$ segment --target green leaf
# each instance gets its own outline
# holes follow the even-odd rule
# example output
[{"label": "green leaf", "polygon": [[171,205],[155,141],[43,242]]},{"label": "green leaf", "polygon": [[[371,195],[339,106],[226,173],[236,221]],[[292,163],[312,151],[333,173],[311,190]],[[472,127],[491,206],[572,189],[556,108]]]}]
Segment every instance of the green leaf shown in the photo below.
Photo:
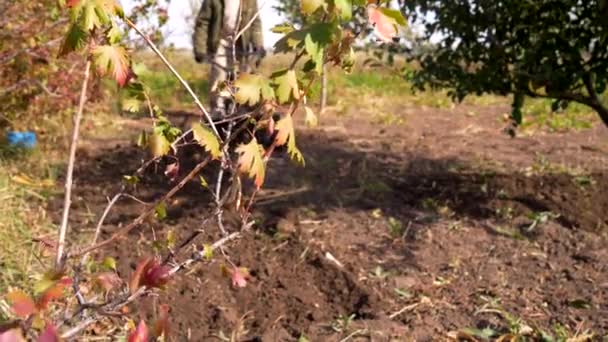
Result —
[{"label": "green leaf", "polygon": [[155,209],[155,216],[158,220],[162,220],[166,218],[167,217],[167,213],[166,206],[164,202],[162,202],[158,204]]},{"label": "green leaf", "polygon": [[132,66],[132,70],[134,74],[138,76],[142,76],[146,75],[150,73],[150,71],[144,63],[133,63]]},{"label": "green leaf", "polygon": [[272,100],[274,97],[274,92],[266,79],[259,75],[249,74],[242,74],[235,83],[237,90],[235,97],[237,102],[240,104],[247,104],[253,106],[259,103],[261,98],[265,100]]},{"label": "green leaf", "polygon": [[209,152],[214,159],[219,159],[223,153],[220,149],[220,142],[214,134],[210,129],[204,126],[199,123],[193,123],[192,128],[194,139],[204,148]]},{"label": "green leaf", "polygon": [[155,130],[153,134],[149,138],[149,143],[150,149],[154,157],[161,157],[165,155],[170,151],[171,145],[165,136]]},{"label": "green leaf", "polygon": [[491,328],[488,327],[483,329],[467,328],[466,328],[461,331],[474,337],[485,339],[489,339],[498,335],[496,331]]},{"label": "green leaf", "polygon": [[343,21],[349,21],[352,17],[352,1],[350,0],[334,0],[335,2],[335,6],[338,11],[339,15],[339,18]]},{"label": "green leaf", "polygon": [[276,92],[277,98],[280,103],[285,103],[289,102],[291,98],[295,99],[299,99],[300,93],[296,74],[294,69],[290,69],[277,72],[272,76],[276,87]]},{"label": "green leaf", "polygon": [[584,299],[576,299],[568,302],[568,305],[571,307],[579,309],[587,309],[591,308],[591,306],[590,302]]},{"label": "green leaf", "polygon": [[248,144],[240,144],[235,150],[236,153],[240,154],[238,161],[239,168],[239,172],[246,174],[251,178],[255,178],[254,182],[258,189],[262,186],[265,176],[265,164],[262,156],[263,148],[258,143],[254,136]]},{"label": "green leaf", "polygon": [[271,27],[271,32],[279,34],[287,34],[294,31],[294,28],[292,24],[287,23],[283,23],[275,26],[272,28]]},{"label": "green leaf", "polygon": [[314,13],[315,11],[321,7],[325,7],[327,5],[326,4],[324,0],[301,0],[301,9],[303,14],[306,15],[310,15]]},{"label": "green leaf", "polygon": [[120,42],[121,41],[123,37],[123,33],[117,25],[113,22],[111,22],[111,28],[108,32],[107,34],[108,40],[111,44],[116,44]]},{"label": "green leaf", "polygon": [[132,113],[136,113],[140,111],[141,107],[141,101],[138,100],[133,98],[126,98],[121,101],[121,106],[123,111],[129,112]]},{"label": "green leaf", "polygon": [[138,82],[130,82],[124,87],[122,92],[123,96],[121,100],[121,106],[124,111],[133,112],[131,113],[139,112],[141,108],[141,104],[146,100],[145,91],[142,83]]},{"label": "green leaf", "polygon": [[381,7],[379,10],[386,16],[394,20],[395,24],[399,26],[405,26],[408,24],[407,23],[404,17],[400,11],[398,10],[385,7]]},{"label": "green leaf", "polygon": [[123,47],[115,45],[99,45],[93,51],[93,55],[98,72],[103,75],[110,73],[120,86],[125,86],[130,76],[130,68],[128,56],[126,51]]},{"label": "green leaf", "polygon": [[303,30],[296,30],[288,33],[282,38],[277,41],[274,46],[274,51],[277,53],[284,53],[289,52],[295,49],[300,47],[306,36],[307,32]]},{"label": "green leaf", "polygon": [[307,31],[305,38],[305,50],[315,64],[316,70],[320,75],[322,70],[324,59],[324,53],[325,49],[331,42],[333,34],[335,31],[335,26],[327,23],[319,23],[311,26]]},{"label": "green leaf", "polygon": [[59,54],[60,57],[65,55],[71,52],[76,51],[82,49],[86,45],[88,36],[87,32],[77,23],[72,23],[68,32],[64,40],[61,48]]},{"label": "green leaf", "polygon": [[138,184],[140,181],[140,179],[136,176],[124,175],[123,178],[127,184],[134,185]]}]

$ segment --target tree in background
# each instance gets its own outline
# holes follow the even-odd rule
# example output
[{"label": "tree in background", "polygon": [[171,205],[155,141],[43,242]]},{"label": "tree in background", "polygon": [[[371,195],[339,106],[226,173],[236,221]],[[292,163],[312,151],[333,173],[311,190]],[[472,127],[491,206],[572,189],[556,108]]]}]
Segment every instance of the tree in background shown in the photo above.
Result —
[{"label": "tree in background", "polygon": [[425,31],[419,40],[428,41],[433,35],[442,39],[429,51],[414,56],[421,68],[411,75],[416,89],[447,88],[454,99],[460,101],[470,94],[483,94],[514,95],[512,118],[515,124],[521,123],[521,109],[525,97],[554,99],[553,110],[563,109],[572,101],[589,106],[597,112],[604,123],[608,126],[608,108],[601,95],[605,92],[608,78],[608,2],[604,0],[539,0],[533,1],[503,0],[409,0],[400,2],[401,7],[409,16],[411,22],[424,25]]}]

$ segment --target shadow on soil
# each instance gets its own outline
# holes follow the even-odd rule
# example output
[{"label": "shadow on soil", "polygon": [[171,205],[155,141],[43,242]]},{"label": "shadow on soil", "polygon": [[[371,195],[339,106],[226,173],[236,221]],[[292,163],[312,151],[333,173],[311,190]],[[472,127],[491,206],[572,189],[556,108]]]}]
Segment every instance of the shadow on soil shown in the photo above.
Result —
[{"label": "shadow on soil", "polygon": [[[305,212],[308,219],[321,220],[337,210],[355,214],[380,209],[385,217],[394,217],[407,237],[418,235],[434,220],[442,216],[469,222],[480,229],[491,229],[478,222],[507,220],[549,210],[559,216],[558,221],[563,227],[598,231],[608,225],[607,207],[608,177],[604,172],[591,175],[589,184],[576,183],[569,174],[527,175],[516,173],[496,173],[490,170],[475,169],[458,159],[436,160],[407,150],[400,155],[391,155],[378,151],[373,153],[356,151],[345,138],[313,131],[299,134],[299,143],[306,158],[306,167],[295,166],[283,156],[272,158],[267,177],[266,189],[261,195],[255,214],[261,218],[258,233],[240,241],[233,263],[249,266],[256,281],[247,288],[236,291],[230,288],[217,271],[194,269],[178,287],[169,289],[165,299],[171,302],[179,333],[192,329],[192,340],[200,340],[242,324],[246,325],[252,340],[293,340],[303,334],[325,340],[336,331],[327,326],[340,315],[353,315],[397,337],[403,336],[407,322],[387,319],[381,312],[386,310],[385,293],[360,280],[353,264],[342,269],[324,260],[321,248],[311,248],[297,232],[281,241],[275,238],[281,221],[293,220],[292,211]],[[131,146],[117,146],[110,150],[85,156],[77,167],[77,194],[82,200],[75,203],[76,211],[102,212],[106,198],[116,191],[123,176],[132,173],[147,156],[138,148]],[[177,229],[180,238],[198,226],[205,210],[200,207],[212,199],[197,181],[187,185],[168,206],[168,218],[161,224],[154,224],[157,235],[168,229]],[[393,244],[389,237],[379,244],[353,243],[359,252],[370,258],[381,258],[389,249],[400,257],[384,267],[417,270],[422,262],[411,253],[417,248],[415,238],[406,246]],[[133,194],[149,203],[163,194],[172,186],[163,174],[165,164],[161,163],[148,171]],[[140,231],[132,233],[129,241],[110,252],[119,260],[121,272],[126,275],[132,272],[141,250],[133,247],[136,238],[149,233],[145,224]],[[119,225],[128,223],[141,212],[142,206],[136,203],[121,202],[108,218],[104,234],[109,234]],[[425,334],[430,336],[461,323],[446,318],[445,323],[429,324]],[[194,151],[181,165],[179,179],[203,156]],[[216,232],[206,232],[202,237],[207,243],[217,238]],[[475,324],[470,311],[462,313],[465,324]],[[87,222],[73,222],[76,228]],[[254,311],[251,317],[243,317],[250,310]],[[348,224],[361,225],[355,219]],[[213,176],[206,175],[210,184]]]}]

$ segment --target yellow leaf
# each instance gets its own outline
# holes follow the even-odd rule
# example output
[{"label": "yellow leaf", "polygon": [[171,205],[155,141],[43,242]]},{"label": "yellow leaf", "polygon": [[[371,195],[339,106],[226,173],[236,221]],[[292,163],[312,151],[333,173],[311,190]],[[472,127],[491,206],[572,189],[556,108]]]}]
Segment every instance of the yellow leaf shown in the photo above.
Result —
[{"label": "yellow leaf", "polygon": [[253,106],[260,102],[260,97],[265,100],[270,100],[274,98],[274,92],[268,83],[269,82],[260,75],[248,74],[242,74],[235,83],[237,90],[235,97],[236,101],[240,104],[247,104]]},{"label": "yellow leaf", "polygon": [[301,0],[301,10],[305,15],[309,15],[314,13],[318,8],[326,6],[325,5],[325,1],[321,0]]},{"label": "yellow leaf", "polygon": [[149,146],[152,153],[154,157],[160,157],[165,155],[169,152],[170,148],[170,144],[166,137],[160,133],[154,132],[149,139]]},{"label": "yellow leaf", "polygon": [[310,107],[306,106],[304,107],[305,111],[305,122],[307,126],[312,127],[316,127],[318,124],[318,119],[317,117]]},{"label": "yellow leaf", "polygon": [[304,159],[302,154],[297,147],[296,144],[295,132],[291,115],[289,114],[284,117],[280,119],[277,123],[275,127],[278,131],[275,138],[275,145],[280,146],[287,144],[287,149],[290,156],[293,160],[304,165],[305,163]]},{"label": "yellow leaf", "polygon": [[192,126],[192,130],[194,135],[194,139],[203,147],[209,152],[214,159],[218,159],[221,157],[222,153],[220,149],[220,145],[219,141],[212,131],[206,127],[198,123],[194,123]]},{"label": "yellow leaf", "polygon": [[256,139],[254,138],[247,144],[241,144],[234,150],[240,154],[238,161],[240,172],[246,174],[251,178],[255,178],[254,182],[258,189],[261,187],[264,181],[265,173],[265,164],[262,156],[263,146],[259,145]]}]

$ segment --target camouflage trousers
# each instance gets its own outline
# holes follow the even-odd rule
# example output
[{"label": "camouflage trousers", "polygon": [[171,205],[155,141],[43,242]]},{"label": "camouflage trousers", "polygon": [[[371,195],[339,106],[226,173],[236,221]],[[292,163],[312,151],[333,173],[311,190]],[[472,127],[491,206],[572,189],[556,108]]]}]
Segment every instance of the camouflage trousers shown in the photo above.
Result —
[{"label": "camouflage trousers", "polygon": [[210,97],[211,115],[214,120],[220,119],[230,114],[233,106],[231,93],[225,87],[225,83],[234,81],[234,75],[235,71],[242,73],[248,73],[254,70],[259,59],[255,54],[240,50],[234,51],[236,54],[235,58],[232,57],[233,53],[232,47],[227,40],[221,39],[218,50],[211,61],[211,67],[209,80],[210,90]]}]

